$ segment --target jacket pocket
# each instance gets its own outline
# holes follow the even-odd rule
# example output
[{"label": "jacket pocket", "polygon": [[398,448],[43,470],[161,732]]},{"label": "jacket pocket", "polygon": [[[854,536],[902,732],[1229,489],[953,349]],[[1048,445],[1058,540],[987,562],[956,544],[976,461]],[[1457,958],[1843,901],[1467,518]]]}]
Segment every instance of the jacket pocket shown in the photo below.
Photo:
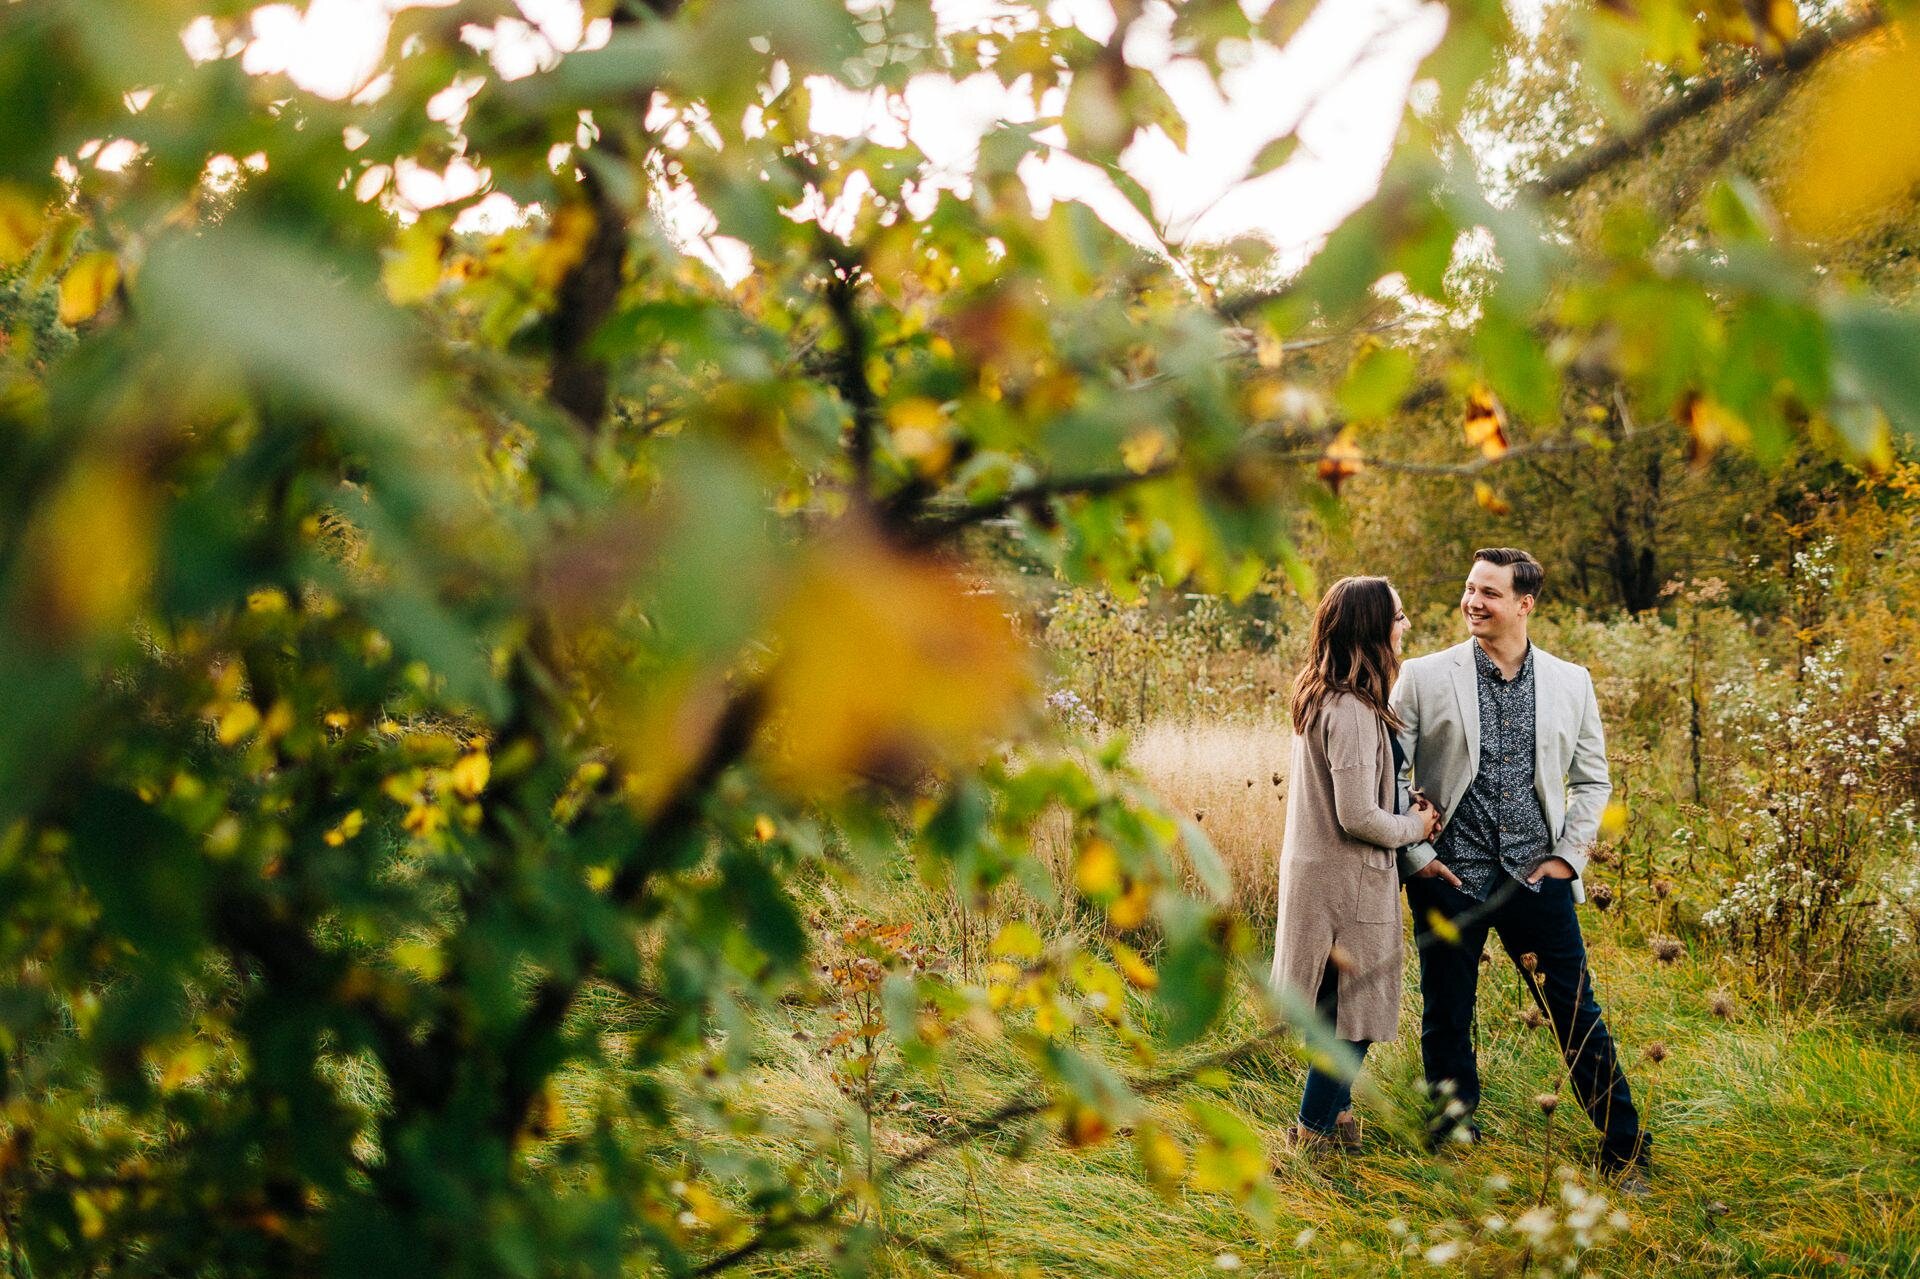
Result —
[{"label": "jacket pocket", "polygon": [[1392,853],[1381,850],[1382,863],[1376,865],[1374,852],[1369,849],[1358,879],[1354,918],[1361,923],[1380,924],[1399,923],[1399,884]]}]

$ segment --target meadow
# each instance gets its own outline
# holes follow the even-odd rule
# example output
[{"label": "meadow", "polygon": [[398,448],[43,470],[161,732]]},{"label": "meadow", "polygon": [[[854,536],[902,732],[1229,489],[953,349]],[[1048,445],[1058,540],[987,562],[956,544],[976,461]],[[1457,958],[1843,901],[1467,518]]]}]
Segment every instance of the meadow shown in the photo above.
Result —
[{"label": "meadow", "polygon": [[[916,1158],[866,1205],[873,1273],[1084,1275],[1313,1274],[1920,1275],[1920,1042],[1914,1035],[1912,902],[1897,886],[1913,855],[1902,702],[1840,653],[1885,619],[1843,606],[1825,633],[1835,656],[1795,665],[1802,634],[1739,617],[1710,584],[1677,592],[1668,615],[1606,617],[1548,608],[1534,628],[1538,643],[1592,665],[1605,708],[1619,809],[1589,876],[1596,899],[1581,911],[1600,996],[1658,1148],[1650,1194],[1624,1199],[1590,1167],[1597,1141],[1566,1087],[1550,1033],[1497,945],[1483,968],[1477,1039],[1485,1078],[1481,1145],[1431,1155],[1421,1142],[1417,991],[1411,946],[1400,1037],[1369,1056],[1357,1107],[1369,1126],[1364,1154],[1307,1163],[1284,1145],[1306,1070],[1300,1040],[1265,1012],[1260,986],[1269,949],[1291,737],[1278,697],[1299,638],[1298,615],[1264,626],[1264,645],[1237,639],[1217,600],[1126,606],[1078,596],[1056,602],[1048,635],[1061,679],[1051,704],[1093,742],[1124,742],[1128,764],[1167,809],[1203,827],[1226,869],[1245,932],[1227,1017],[1201,1044],[1145,1067],[1134,1045],[1094,1024],[1071,1036],[1118,1074],[1143,1082],[1144,1107],[1116,1130],[1077,1131],[1050,1111],[1017,1117],[976,1141],[957,1138],[982,1116],[1003,1115],[1041,1081],[1010,1044],[960,1027],[946,1070],[918,1073],[877,1033],[874,1075],[852,1087],[832,1044],[835,1027],[864,1020],[830,972],[838,938],[887,927],[914,967],[979,981],[986,941],[1006,918],[1028,921],[1045,941],[1098,942],[1102,920],[1072,902],[1073,836],[1064,822],[1041,820],[1033,839],[1061,894],[1003,894],[987,917],[903,871],[846,896],[823,880],[810,893],[823,959],[821,992],[758,1021],[754,1063],[728,1094],[758,1113],[760,1150],[778,1159],[792,1140],[837,1133],[850,1168],[866,1159]],[[1859,859],[1820,873],[1852,877],[1831,920],[1874,913],[1876,929],[1832,920],[1799,932],[1792,911],[1741,921],[1733,904],[1784,845]],[[1203,1161],[1215,1108],[1252,1128],[1266,1154],[1266,1188],[1241,1206],[1183,1169],[1156,1169],[1161,1134]],[[1422,610],[1413,650],[1449,644],[1456,625],[1446,604]],[[762,1274],[827,1274],[836,1260],[802,1250],[757,1263]],[[1849,855],[1831,810],[1866,806],[1877,826]],[[1225,1184],[1255,1171],[1216,1169]]]}]

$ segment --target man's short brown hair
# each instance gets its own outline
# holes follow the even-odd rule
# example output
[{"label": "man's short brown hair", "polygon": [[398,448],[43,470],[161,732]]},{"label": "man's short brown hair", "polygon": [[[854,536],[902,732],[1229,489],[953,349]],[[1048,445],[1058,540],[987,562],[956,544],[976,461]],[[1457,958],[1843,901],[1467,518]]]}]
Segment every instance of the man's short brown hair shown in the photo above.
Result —
[{"label": "man's short brown hair", "polygon": [[1539,597],[1544,587],[1544,571],[1540,563],[1528,552],[1520,548],[1500,547],[1475,550],[1473,557],[1475,562],[1485,561],[1494,565],[1511,567],[1513,587],[1517,594]]}]

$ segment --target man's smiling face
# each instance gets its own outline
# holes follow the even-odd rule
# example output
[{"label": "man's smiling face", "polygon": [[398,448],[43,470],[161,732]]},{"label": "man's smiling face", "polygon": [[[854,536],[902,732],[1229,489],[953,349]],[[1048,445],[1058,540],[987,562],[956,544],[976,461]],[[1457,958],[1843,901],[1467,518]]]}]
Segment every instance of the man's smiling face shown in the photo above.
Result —
[{"label": "man's smiling face", "polygon": [[1535,602],[1534,596],[1516,594],[1513,584],[1514,567],[1497,565],[1484,560],[1475,560],[1465,583],[1461,607],[1471,635],[1484,640],[1496,640],[1521,632]]}]

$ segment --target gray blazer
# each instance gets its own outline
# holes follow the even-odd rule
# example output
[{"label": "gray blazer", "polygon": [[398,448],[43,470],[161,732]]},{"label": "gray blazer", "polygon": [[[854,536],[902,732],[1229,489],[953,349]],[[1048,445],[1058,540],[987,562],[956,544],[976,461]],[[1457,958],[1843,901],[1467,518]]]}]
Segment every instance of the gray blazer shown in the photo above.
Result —
[{"label": "gray blazer", "polygon": [[[1585,900],[1580,882],[1611,791],[1602,724],[1591,677],[1584,667],[1555,657],[1533,646],[1536,693],[1535,788],[1554,841],[1551,855],[1564,859],[1574,870],[1573,899]],[[1451,648],[1406,662],[1392,693],[1392,708],[1406,726],[1399,738],[1416,782],[1450,820],[1478,772],[1480,730],[1477,679],[1470,639]],[[1403,877],[1420,869],[1437,856],[1431,844],[1422,841],[1400,850],[1400,867]]]}]

